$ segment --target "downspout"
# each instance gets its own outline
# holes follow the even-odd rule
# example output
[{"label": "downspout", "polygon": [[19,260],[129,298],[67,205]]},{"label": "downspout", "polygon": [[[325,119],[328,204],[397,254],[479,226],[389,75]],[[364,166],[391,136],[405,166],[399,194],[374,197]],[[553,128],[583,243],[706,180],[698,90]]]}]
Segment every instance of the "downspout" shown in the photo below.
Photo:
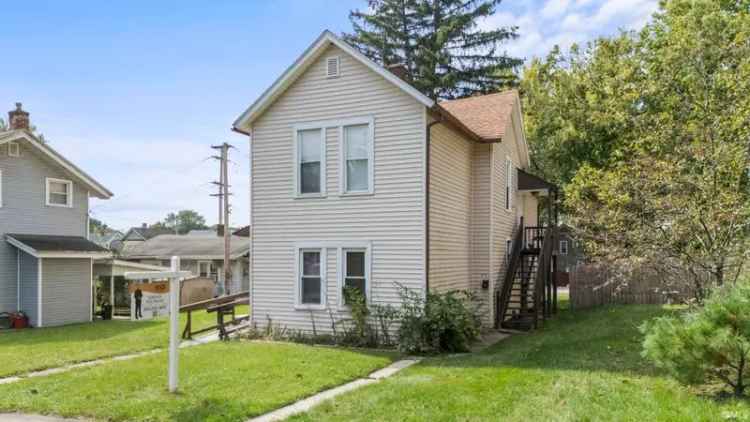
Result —
[{"label": "downspout", "polygon": [[430,223],[429,219],[430,201],[430,154],[431,132],[432,126],[443,122],[441,116],[440,119],[429,123],[426,125],[425,148],[426,173],[425,188],[425,238],[426,242],[425,249],[425,287],[426,293],[429,293],[429,274],[430,252]]}]

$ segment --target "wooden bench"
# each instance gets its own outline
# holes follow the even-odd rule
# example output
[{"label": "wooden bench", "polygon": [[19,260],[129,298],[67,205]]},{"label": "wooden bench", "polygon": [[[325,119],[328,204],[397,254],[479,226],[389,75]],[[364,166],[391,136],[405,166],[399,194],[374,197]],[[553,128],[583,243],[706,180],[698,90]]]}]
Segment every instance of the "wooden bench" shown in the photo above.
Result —
[{"label": "wooden bench", "polygon": [[[247,315],[238,319],[235,310],[236,306],[245,305],[249,303],[249,292],[242,292],[224,296],[180,306],[180,312],[187,313],[187,320],[185,328],[182,335],[182,339],[191,339],[194,335],[218,329],[220,333],[220,338],[224,339],[229,334],[227,325],[234,325],[240,322],[247,320]],[[192,311],[204,310],[209,313],[217,312],[217,323],[218,324],[193,331],[192,326]],[[232,315],[232,320],[225,322],[224,320],[225,315]]]}]

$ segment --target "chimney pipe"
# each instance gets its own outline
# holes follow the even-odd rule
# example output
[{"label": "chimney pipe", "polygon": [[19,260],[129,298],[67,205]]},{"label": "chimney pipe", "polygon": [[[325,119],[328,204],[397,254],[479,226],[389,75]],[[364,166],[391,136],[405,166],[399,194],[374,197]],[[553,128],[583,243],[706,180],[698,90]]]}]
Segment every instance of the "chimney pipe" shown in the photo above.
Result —
[{"label": "chimney pipe", "polygon": [[30,124],[29,113],[22,109],[22,103],[18,102],[17,101],[15,110],[8,112],[8,122],[10,130],[30,130]]}]

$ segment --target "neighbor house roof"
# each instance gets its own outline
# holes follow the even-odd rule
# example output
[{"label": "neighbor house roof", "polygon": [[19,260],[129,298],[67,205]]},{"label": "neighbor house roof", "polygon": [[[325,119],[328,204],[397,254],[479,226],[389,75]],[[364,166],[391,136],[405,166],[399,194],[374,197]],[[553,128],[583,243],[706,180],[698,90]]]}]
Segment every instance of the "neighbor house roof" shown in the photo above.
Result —
[{"label": "neighbor house roof", "polygon": [[237,230],[232,233],[233,236],[246,237],[244,238],[250,237],[250,227],[249,225],[241,228]]},{"label": "neighbor house roof", "polygon": [[83,237],[75,236],[39,235],[29,234],[6,234],[6,238],[7,242],[21,250],[33,256],[41,258],[61,258],[68,257],[72,258],[83,257],[105,257],[110,255],[108,250]]},{"label": "neighbor house roof", "polygon": [[9,130],[11,131],[0,132],[0,145],[11,142],[25,141],[36,149],[46,158],[60,166],[71,174],[87,187],[90,193],[96,197],[102,199],[108,199],[112,197],[113,193],[68,160],[45,142],[40,141],[36,136],[25,130]]},{"label": "neighbor house roof", "polygon": [[[124,250],[121,258],[128,259],[169,259],[173,256],[179,256],[184,259],[224,259],[224,237],[213,236],[159,235],[144,242],[136,244]],[[249,239],[231,236],[231,244],[230,257],[234,259],[249,253],[250,244]]]},{"label": "neighbor house roof", "polygon": [[141,241],[150,239],[157,236],[167,234],[172,234],[175,232],[173,230],[165,227],[134,227],[129,229],[126,233],[122,238],[123,241],[141,240]]}]

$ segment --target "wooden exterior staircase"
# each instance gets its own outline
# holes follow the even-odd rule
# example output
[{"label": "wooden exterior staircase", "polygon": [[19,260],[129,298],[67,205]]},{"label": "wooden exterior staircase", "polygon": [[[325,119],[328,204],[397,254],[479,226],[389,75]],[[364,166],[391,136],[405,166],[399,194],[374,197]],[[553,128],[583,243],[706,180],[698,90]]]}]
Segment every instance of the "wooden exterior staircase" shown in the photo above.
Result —
[{"label": "wooden exterior staircase", "polygon": [[529,330],[537,328],[546,319],[556,312],[557,300],[557,288],[553,274],[553,247],[556,235],[555,227],[539,226],[525,227],[522,219],[514,236],[505,275],[501,285],[495,296],[496,308],[496,327],[517,330]]}]

